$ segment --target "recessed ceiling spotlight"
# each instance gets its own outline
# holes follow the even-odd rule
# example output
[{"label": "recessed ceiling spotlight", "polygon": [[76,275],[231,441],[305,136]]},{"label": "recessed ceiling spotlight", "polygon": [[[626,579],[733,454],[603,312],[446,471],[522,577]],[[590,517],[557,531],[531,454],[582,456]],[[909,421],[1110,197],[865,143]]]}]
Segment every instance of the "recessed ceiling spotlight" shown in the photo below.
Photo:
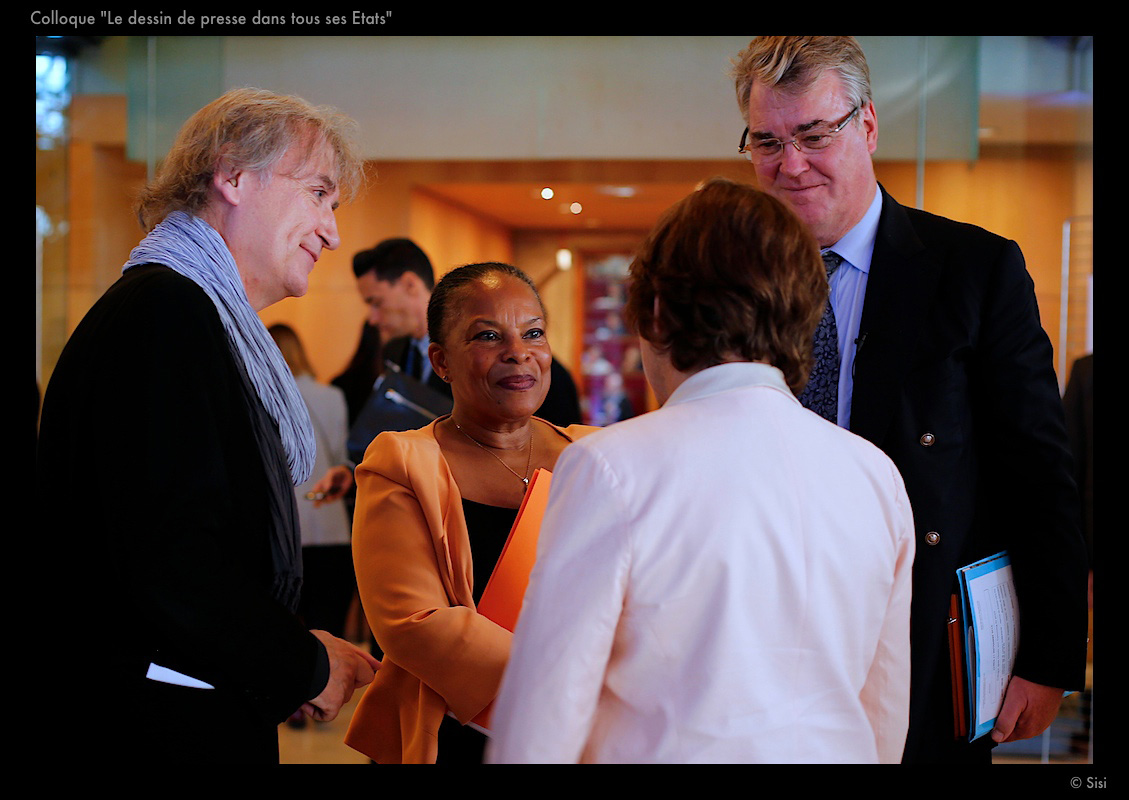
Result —
[{"label": "recessed ceiling spotlight", "polygon": [[552,199],[554,196],[554,192],[551,187],[544,187],[540,193],[541,197],[546,200]]},{"label": "recessed ceiling spotlight", "polygon": [[583,210],[581,204],[578,202],[573,202],[569,207],[570,212],[575,215],[579,215]]}]

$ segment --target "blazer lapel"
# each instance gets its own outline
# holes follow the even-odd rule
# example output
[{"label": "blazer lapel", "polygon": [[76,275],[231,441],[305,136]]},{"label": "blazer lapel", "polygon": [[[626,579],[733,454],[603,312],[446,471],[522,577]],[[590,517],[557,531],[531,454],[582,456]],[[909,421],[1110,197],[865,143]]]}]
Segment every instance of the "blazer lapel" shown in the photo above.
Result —
[{"label": "blazer lapel", "polygon": [[895,412],[895,407],[935,290],[941,269],[940,261],[923,244],[914,229],[907,212],[882,189],[883,203],[866,291],[859,336],[865,338],[857,351],[851,408],[851,431],[880,446]]}]

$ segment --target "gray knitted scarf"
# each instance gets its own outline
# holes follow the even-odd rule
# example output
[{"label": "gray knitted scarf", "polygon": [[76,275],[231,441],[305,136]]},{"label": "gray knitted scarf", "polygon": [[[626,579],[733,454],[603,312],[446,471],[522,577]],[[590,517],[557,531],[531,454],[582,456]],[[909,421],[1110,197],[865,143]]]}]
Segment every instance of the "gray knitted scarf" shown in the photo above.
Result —
[{"label": "gray knitted scarf", "polygon": [[223,239],[215,229],[198,217],[177,211],[170,214],[147,235],[131,253],[122,271],[144,264],[161,264],[190,279],[206,292],[215,305],[233,349],[242,363],[260,400],[277,425],[293,483],[297,485],[307,480],[312,472],[316,447],[310,415],[289,369],[278,348],[249,302],[234,260]]}]

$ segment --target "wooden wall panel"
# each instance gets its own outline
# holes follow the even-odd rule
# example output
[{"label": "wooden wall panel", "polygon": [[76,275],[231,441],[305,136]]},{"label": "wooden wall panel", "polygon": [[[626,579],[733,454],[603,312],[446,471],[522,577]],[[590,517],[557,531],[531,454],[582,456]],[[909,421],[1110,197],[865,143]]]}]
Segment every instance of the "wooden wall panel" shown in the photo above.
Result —
[{"label": "wooden wall panel", "polygon": [[[312,276],[306,297],[286,300],[262,312],[265,322],[285,321],[295,326],[305,341],[318,377],[326,381],[344,368],[355,347],[364,317],[351,269],[352,254],[390,236],[411,236],[428,252],[440,274],[454,264],[480,260],[501,260],[515,263],[545,285],[545,297],[553,322],[553,343],[562,360],[574,368],[579,345],[575,326],[576,274],[557,274],[554,259],[558,247],[584,248],[614,238],[616,247],[632,249],[645,230],[606,233],[510,231],[504,224],[473,209],[455,205],[426,191],[429,184],[521,182],[541,179],[599,183],[692,181],[707,174],[727,174],[740,180],[748,171],[727,162],[394,162],[370,166],[367,190],[355,202],[344,205],[337,215],[342,244],[338,251],[325,253]],[[1092,166],[1069,147],[985,148],[977,163],[951,162],[930,164],[925,171],[925,207],[930,211],[977,224],[1020,242],[1035,281],[1044,323],[1054,342],[1058,335],[1062,223],[1074,213],[1092,213]],[[68,334],[93,301],[112,283],[140,232],[131,210],[133,196],[145,180],[144,166],[124,159],[124,126],[113,121],[125,112],[120,102],[102,100],[83,103],[69,152],[70,234],[65,282]],[[913,163],[881,162],[875,166],[880,180],[902,203],[914,204],[917,171]]]}]

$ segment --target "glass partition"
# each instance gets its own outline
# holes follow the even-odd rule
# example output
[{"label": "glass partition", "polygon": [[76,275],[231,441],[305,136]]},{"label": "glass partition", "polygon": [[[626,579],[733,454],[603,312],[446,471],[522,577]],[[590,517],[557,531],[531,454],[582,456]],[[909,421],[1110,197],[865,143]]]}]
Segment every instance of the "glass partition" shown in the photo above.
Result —
[{"label": "glass partition", "polygon": [[37,395],[41,396],[46,378],[43,369],[45,363],[53,364],[62,348],[66,333],[66,270],[68,218],[67,209],[67,145],[70,96],[69,53],[63,48],[44,49],[42,53],[37,46],[36,61],[36,183],[35,246],[36,296],[35,319],[36,379]]}]

